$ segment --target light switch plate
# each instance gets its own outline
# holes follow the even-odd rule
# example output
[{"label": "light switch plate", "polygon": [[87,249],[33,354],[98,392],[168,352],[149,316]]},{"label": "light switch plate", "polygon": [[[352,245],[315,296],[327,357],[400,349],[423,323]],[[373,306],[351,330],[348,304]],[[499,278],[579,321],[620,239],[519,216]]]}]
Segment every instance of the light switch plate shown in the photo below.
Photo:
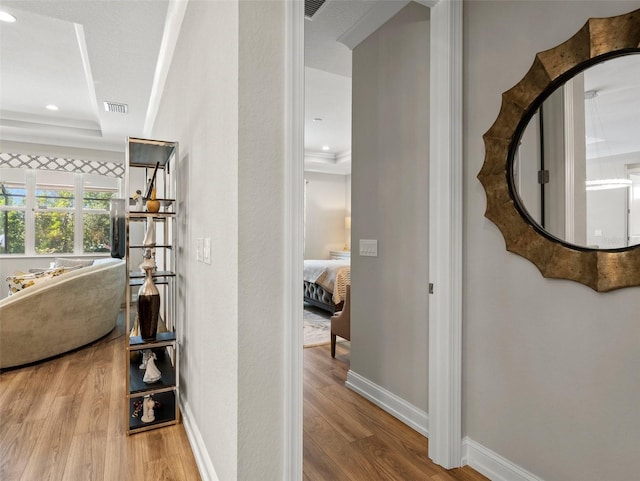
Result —
[{"label": "light switch plate", "polygon": [[211,239],[209,238],[205,238],[204,241],[204,263],[209,264],[211,264]]},{"label": "light switch plate", "polygon": [[359,250],[360,256],[368,256],[377,257],[377,240],[363,239],[359,239]]},{"label": "light switch plate", "polygon": [[204,247],[203,238],[197,238],[196,243],[196,261],[201,262],[203,262],[203,253]]}]

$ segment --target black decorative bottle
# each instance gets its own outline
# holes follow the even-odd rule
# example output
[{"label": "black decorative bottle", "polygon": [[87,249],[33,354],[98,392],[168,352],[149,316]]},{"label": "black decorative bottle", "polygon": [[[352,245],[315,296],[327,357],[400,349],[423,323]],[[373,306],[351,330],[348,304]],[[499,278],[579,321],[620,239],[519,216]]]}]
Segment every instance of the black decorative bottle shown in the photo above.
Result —
[{"label": "black decorative bottle", "polygon": [[160,306],[160,295],[158,290],[153,281],[152,273],[155,268],[155,264],[152,258],[146,258],[141,266],[145,272],[145,278],[143,283],[138,292],[138,317],[141,337],[145,341],[153,341],[156,337]]}]

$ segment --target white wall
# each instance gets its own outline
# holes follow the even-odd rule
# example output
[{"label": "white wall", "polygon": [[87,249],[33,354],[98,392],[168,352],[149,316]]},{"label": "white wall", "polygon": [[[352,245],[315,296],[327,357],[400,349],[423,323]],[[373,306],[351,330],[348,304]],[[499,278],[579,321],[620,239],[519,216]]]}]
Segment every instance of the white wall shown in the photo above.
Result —
[{"label": "white wall", "polygon": [[463,399],[463,434],[547,481],[584,481],[637,479],[638,434],[640,430],[640,410],[636,409],[640,393],[640,350],[637,345],[640,338],[640,298],[636,287],[600,294],[576,282],[543,278],[531,262],[507,251],[499,229],[483,216],[486,205],[484,190],[476,177],[484,160],[483,136],[498,116],[502,93],[517,83],[527,72],[537,52],[556,46],[576,33],[590,17],[617,15],[640,7],[639,1],[500,1],[471,1],[464,3],[464,188]]},{"label": "white wall", "polygon": [[[178,168],[179,248],[179,308],[182,313],[181,388],[188,418],[200,435],[199,454],[210,460],[220,480],[283,479],[283,357],[284,353],[283,298],[283,230],[284,8],[281,2],[190,1],[188,5],[153,133],[156,138],[180,141],[180,158]],[[212,238],[211,266],[195,261],[195,242],[198,237]]]},{"label": "white wall", "polygon": [[345,217],[348,211],[347,198],[348,176],[333,174],[326,174],[311,172],[305,172],[305,244],[304,259],[329,259],[329,250],[342,250],[348,242],[346,238]]},{"label": "white wall", "polygon": [[[415,3],[410,4],[353,50],[352,208],[352,337],[351,370],[423,411],[427,411],[428,387],[428,303],[427,298],[428,244],[429,60],[429,9]],[[378,239],[378,257],[362,257],[357,254],[358,239]]]},{"label": "white wall", "polygon": [[[587,239],[588,245],[597,245],[603,248],[617,248],[626,246],[628,216],[627,211],[629,204],[629,197],[630,189],[623,188],[604,190],[592,190],[587,192]],[[627,166],[640,163],[640,151],[596,159],[590,159],[587,169],[587,177],[591,180],[617,178],[627,178]]]},{"label": "white wall", "polygon": [[285,294],[278,289],[285,286],[284,277],[285,256],[284,247],[284,166],[284,126],[285,86],[284,67],[285,36],[284,23],[285,18],[284,1],[240,1],[239,103],[238,236],[238,325],[238,480],[284,479],[284,418],[291,414],[284,411],[284,363],[285,349],[284,304]]}]

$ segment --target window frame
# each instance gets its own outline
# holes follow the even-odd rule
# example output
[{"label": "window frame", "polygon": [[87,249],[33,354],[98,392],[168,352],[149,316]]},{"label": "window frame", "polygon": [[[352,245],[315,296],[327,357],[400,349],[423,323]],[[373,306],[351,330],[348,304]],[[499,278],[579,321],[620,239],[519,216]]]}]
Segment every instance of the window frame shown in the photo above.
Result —
[{"label": "window frame", "polygon": [[[0,257],[6,258],[27,257],[101,256],[109,253],[101,252],[84,252],[84,214],[109,214],[109,209],[84,208],[85,196],[85,178],[99,176],[98,174],[88,174],[80,172],[73,172],[73,183],[74,201],[73,207],[61,208],[38,208],[36,190],[43,190],[42,186],[47,187],[47,183],[37,184],[37,173],[47,171],[43,169],[20,169],[25,171],[25,206],[10,206],[0,205],[0,212],[9,211],[19,211],[24,212],[25,231],[24,236],[25,240],[24,253],[16,254],[11,254],[0,251]],[[36,214],[40,212],[69,212],[73,214],[74,229],[73,252],[43,253],[36,253]],[[100,176],[115,179],[118,187],[100,187],[98,192],[113,191],[116,198],[121,198],[123,183],[122,178],[107,176]],[[96,189],[87,189],[88,192]]]}]

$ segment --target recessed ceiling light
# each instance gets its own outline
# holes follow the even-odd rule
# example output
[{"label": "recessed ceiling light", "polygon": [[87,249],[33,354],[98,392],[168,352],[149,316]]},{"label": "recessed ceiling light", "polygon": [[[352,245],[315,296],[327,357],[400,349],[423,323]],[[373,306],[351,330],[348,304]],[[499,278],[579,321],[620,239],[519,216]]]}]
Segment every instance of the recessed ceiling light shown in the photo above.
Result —
[{"label": "recessed ceiling light", "polygon": [[330,149],[330,147],[326,145],[324,145],[323,147],[322,145],[322,150],[325,151],[331,150]]},{"label": "recessed ceiling light", "polygon": [[8,23],[12,23],[16,22],[16,17],[15,17],[7,12],[3,11],[0,11],[0,21],[6,22]]},{"label": "recessed ceiling light", "polygon": [[58,106],[57,106],[53,104],[50,104],[46,106],[46,109],[52,111],[57,111],[59,110]]}]

